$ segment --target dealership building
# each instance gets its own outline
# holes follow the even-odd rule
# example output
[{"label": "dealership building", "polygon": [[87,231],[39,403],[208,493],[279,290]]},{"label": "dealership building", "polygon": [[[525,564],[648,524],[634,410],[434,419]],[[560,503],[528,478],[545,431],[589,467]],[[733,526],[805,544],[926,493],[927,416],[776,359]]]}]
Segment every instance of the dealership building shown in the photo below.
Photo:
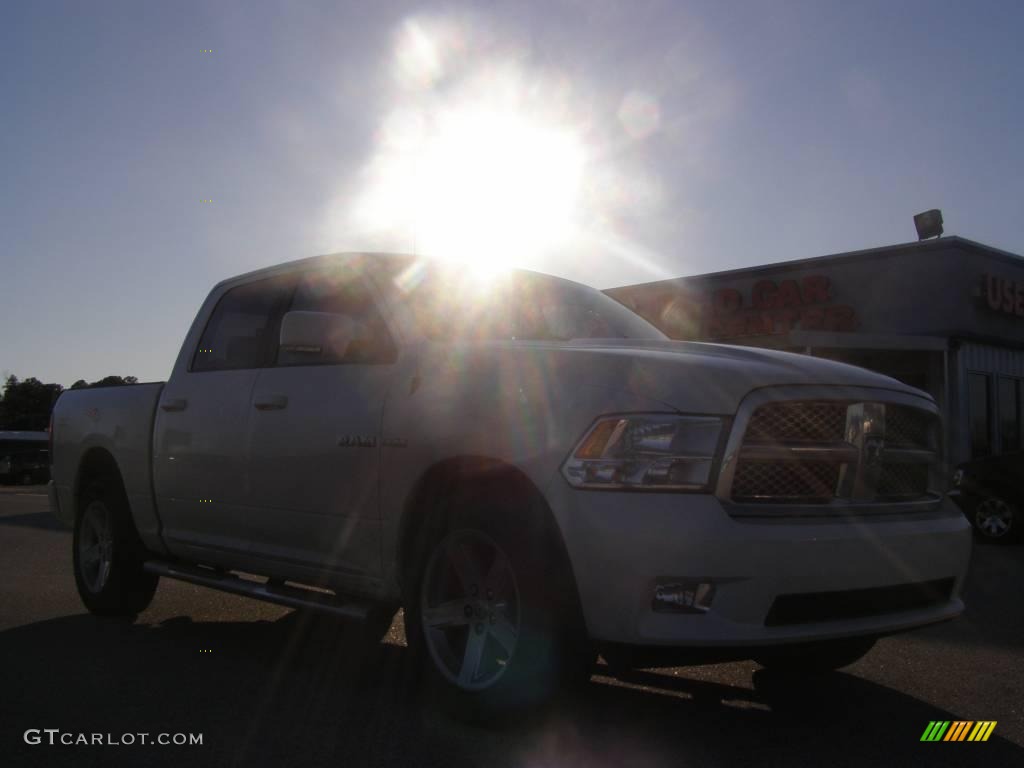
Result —
[{"label": "dealership building", "polygon": [[650,320],[672,338],[780,349],[846,362],[878,371],[931,393],[945,415],[947,451],[952,462],[1024,448],[1024,257],[958,237],[944,238],[610,289],[608,293]]}]

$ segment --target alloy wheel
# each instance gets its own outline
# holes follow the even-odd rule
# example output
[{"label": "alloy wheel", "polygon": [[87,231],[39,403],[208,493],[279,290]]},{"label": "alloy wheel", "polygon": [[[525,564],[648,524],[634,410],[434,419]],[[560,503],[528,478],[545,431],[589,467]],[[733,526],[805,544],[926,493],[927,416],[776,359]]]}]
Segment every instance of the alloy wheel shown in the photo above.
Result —
[{"label": "alloy wheel", "polygon": [[83,581],[91,593],[98,594],[103,590],[109,578],[113,557],[112,521],[110,511],[102,501],[92,501],[84,512],[79,534],[78,545],[79,569]]},{"label": "alloy wheel", "polygon": [[427,648],[439,672],[450,682],[464,690],[480,691],[494,685],[505,673],[515,653],[521,630],[521,612],[518,586],[512,563],[502,548],[487,535],[475,530],[458,530],[450,533],[436,546],[429,561],[421,587],[420,616]]},{"label": "alloy wheel", "polygon": [[1007,502],[997,498],[990,498],[982,502],[977,508],[975,515],[975,521],[978,528],[987,538],[1001,538],[1009,532],[1013,524],[1013,510]]}]

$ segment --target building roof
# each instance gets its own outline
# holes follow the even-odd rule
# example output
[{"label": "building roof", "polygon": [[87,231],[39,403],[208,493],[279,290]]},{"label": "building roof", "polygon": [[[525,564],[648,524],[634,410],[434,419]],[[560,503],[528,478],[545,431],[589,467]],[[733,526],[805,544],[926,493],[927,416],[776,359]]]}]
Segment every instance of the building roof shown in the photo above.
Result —
[{"label": "building roof", "polygon": [[753,272],[768,274],[831,264],[883,259],[909,253],[945,250],[952,248],[968,251],[1024,268],[1024,257],[959,236],[948,236],[939,238],[827,255],[752,266],[646,282],[629,286],[635,288],[658,285],[663,287],[674,282],[684,282],[742,276]]}]

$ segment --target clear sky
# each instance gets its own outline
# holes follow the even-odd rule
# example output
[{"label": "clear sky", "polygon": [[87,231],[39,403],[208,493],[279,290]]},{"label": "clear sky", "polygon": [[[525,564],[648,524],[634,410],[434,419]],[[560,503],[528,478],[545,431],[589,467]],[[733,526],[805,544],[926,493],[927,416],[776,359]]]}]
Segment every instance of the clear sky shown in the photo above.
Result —
[{"label": "clear sky", "polygon": [[5,3],[0,13],[0,373],[63,383],[115,374],[166,379],[181,339],[208,289],[223,277],[278,262],[340,250],[391,249],[531,267],[603,287],[914,240],[912,214],[936,206],[944,211],[947,232],[1024,253],[1024,44],[1024,3],[873,1],[744,2],[559,0],[472,3],[336,2],[37,2]]}]

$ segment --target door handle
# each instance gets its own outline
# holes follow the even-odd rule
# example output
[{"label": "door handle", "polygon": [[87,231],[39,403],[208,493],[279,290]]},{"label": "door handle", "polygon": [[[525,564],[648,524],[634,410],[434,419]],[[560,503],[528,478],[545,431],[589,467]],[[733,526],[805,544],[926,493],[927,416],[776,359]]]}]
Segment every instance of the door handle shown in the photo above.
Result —
[{"label": "door handle", "polygon": [[285,395],[277,394],[269,394],[267,395],[258,395],[253,404],[256,409],[261,411],[276,410],[280,410],[287,407],[288,399]]},{"label": "door handle", "polygon": [[168,412],[185,410],[187,406],[187,400],[184,398],[169,398],[162,401],[160,405],[161,409]]}]

